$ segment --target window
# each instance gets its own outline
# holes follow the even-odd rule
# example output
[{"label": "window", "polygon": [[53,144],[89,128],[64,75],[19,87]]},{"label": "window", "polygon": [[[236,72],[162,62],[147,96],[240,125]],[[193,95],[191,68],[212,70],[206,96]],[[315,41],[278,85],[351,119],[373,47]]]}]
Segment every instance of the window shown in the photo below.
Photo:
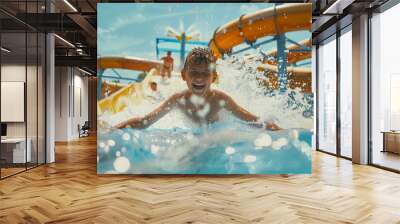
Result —
[{"label": "window", "polygon": [[351,26],[341,32],[340,41],[340,145],[340,154],[345,157],[352,158],[352,37]]},{"label": "window", "polygon": [[318,51],[318,94],[317,98],[318,102],[318,140],[318,149],[328,152],[332,153],[336,153],[336,83],[336,42],[335,37],[333,37],[325,43],[319,46]]},{"label": "window", "polygon": [[[397,170],[400,170],[400,149],[399,143],[400,135],[393,135],[390,130],[400,130],[400,105],[399,101],[400,91],[400,69],[398,57],[398,52],[400,52],[400,46],[398,42],[399,37],[398,32],[394,27],[398,27],[398,21],[400,21],[400,4],[399,4],[379,14],[375,14],[371,19],[371,72],[371,97],[370,101],[371,107],[370,115],[371,123],[371,134],[372,148],[370,156],[373,164]],[[393,144],[394,150],[389,150],[388,144]],[[387,140],[391,134],[391,140]],[[383,133],[389,131],[388,135]]]}]

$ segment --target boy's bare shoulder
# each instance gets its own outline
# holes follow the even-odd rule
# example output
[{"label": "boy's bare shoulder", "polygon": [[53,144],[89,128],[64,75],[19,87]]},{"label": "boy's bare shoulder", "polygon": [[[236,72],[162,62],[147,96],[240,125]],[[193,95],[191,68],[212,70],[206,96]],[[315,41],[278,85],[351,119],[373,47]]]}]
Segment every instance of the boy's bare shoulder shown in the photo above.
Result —
[{"label": "boy's bare shoulder", "polygon": [[219,90],[217,90],[213,89],[212,92],[213,96],[218,98],[219,99],[231,99],[231,97],[227,94],[226,93]]},{"label": "boy's bare shoulder", "polygon": [[169,97],[169,100],[173,100],[175,101],[185,96],[185,95],[187,91],[181,91],[183,92],[179,92],[174,94]]}]

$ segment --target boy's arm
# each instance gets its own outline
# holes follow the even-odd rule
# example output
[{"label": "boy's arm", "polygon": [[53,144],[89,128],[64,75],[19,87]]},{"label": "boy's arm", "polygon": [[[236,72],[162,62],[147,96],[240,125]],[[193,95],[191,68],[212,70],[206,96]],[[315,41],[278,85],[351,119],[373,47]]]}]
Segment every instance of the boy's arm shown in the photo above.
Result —
[{"label": "boy's arm", "polygon": [[[225,102],[225,108],[230,111],[237,117],[242,120],[249,122],[254,122],[254,125],[258,127],[264,125],[260,123],[259,119],[259,117],[248,111],[244,108],[237,104],[231,97],[224,93],[220,92],[222,100],[226,101]],[[265,124],[266,129],[275,131],[276,130],[281,130],[281,128],[273,122],[271,121],[266,121]]]},{"label": "boy's arm", "polygon": [[132,118],[121,123],[115,126],[115,128],[124,128],[128,126],[132,127],[133,128],[141,129],[146,128],[157,121],[173,109],[176,105],[177,99],[182,96],[180,95],[182,94],[176,94],[172,96],[153,111],[143,117],[140,117]]}]

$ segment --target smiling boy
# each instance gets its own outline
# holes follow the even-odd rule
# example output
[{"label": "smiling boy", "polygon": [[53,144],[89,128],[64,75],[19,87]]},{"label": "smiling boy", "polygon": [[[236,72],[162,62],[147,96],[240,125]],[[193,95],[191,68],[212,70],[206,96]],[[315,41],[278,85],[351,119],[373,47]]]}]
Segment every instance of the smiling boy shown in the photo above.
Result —
[{"label": "smiling boy", "polygon": [[256,126],[264,127],[270,130],[280,130],[279,126],[272,122],[261,122],[260,118],[239,105],[228,95],[220,91],[209,88],[217,77],[215,66],[215,60],[211,52],[206,48],[195,48],[190,52],[185,61],[184,67],[181,73],[182,79],[186,82],[188,89],[173,95],[153,111],[143,117],[132,118],[115,126],[117,128],[123,128],[129,126],[133,128],[145,128],[151,125],[175,108],[180,110],[195,123],[202,124],[212,123],[219,120],[219,112],[223,109],[230,111],[233,115],[242,120],[248,122]]}]

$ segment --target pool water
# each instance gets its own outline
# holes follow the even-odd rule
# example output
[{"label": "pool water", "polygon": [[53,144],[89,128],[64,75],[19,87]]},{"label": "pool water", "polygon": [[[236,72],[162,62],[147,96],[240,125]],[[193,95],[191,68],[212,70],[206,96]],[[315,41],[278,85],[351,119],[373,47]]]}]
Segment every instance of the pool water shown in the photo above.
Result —
[{"label": "pool water", "polygon": [[128,106],[124,111],[114,114],[107,111],[99,114],[98,145],[98,173],[103,174],[123,173],[130,174],[277,174],[294,174],[311,173],[311,147],[313,123],[313,93],[305,93],[298,89],[291,89],[282,94],[277,90],[269,89],[258,80],[266,80],[266,75],[255,68],[262,64],[262,55],[253,59],[248,59],[231,57],[217,62],[218,82],[213,84],[211,88],[220,90],[231,96],[234,101],[259,117],[261,121],[272,120],[285,130],[273,132],[253,127],[236,119],[232,119],[229,113],[221,111],[219,115],[221,121],[204,127],[199,127],[178,111],[172,111],[145,130],[136,130],[128,128],[119,130],[107,128],[133,117],[140,117],[152,111],[172,94],[187,89],[186,83],[178,75],[171,78],[169,83],[159,83],[159,91],[163,100],[155,102],[145,101],[139,105],[133,104]]},{"label": "pool water", "polygon": [[244,124],[237,124],[233,125],[216,123],[204,128],[184,129],[176,128],[171,130],[161,129],[155,129],[135,130],[130,128],[104,131],[99,133],[98,152],[98,173],[105,174],[125,173],[132,174],[280,174],[284,173],[293,174],[311,173],[311,132],[305,129],[294,129],[277,131],[273,132],[255,128]]}]

